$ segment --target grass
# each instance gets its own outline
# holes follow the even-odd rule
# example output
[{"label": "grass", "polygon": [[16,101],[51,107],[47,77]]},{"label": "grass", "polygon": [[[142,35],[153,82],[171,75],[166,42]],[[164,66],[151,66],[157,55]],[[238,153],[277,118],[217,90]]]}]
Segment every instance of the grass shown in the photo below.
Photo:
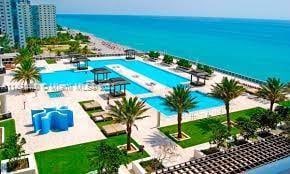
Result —
[{"label": "grass", "polygon": [[[39,172],[39,174],[45,174],[49,171],[50,174],[59,174],[68,173],[73,174],[86,173],[94,169],[90,169],[90,163],[88,157],[91,151],[93,151],[96,146],[103,141],[109,144],[116,146],[121,145],[126,143],[126,135],[121,135],[117,136],[111,137],[105,140],[98,141],[77,145],[46,151],[35,153],[35,156]],[[132,161],[143,158],[150,156],[145,152],[143,153],[137,152],[136,153],[128,154],[129,161]],[[134,141],[132,142],[138,147],[139,145]]]},{"label": "grass", "polygon": [[[190,139],[179,142],[175,142],[178,144],[182,147],[185,148],[193,146],[204,143],[209,142],[211,134],[210,130],[210,126],[218,122],[224,122],[226,121],[226,117],[225,115],[221,115],[212,118],[202,119],[188,122],[182,123],[182,131],[191,137]],[[241,117],[250,117],[252,113],[253,113],[259,109],[257,108],[252,108],[254,109],[250,109],[231,113],[231,120],[234,121],[238,118]],[[173,126],[169,126],[160,128],[160,131],[164,133],[167,136],[172,139],[169,135],[169,134],[176,133],[177,131],[177,125],[171,125]],[[236,134],[238,133],[238,129],[234,127],[233,126],[231,134]]]},{"label": "grass", "polygon": [[[10,137],[14,135],[15,135],[16,132],[15,127],[15,120],[13,119],[8,119],[10,120],[1,121],[0,123],[0,127],[4,127],[5,138],[4,142],[5,141]],[[0,152],[0,160],[3,160],[2,153],[1,149]]]},{"label": "grass", "polygon": [[285,101],[279,103],[279,104],[286,107],[290,107],[290,100]]},{"label": "grass", "polygon": [[54,59],[46,59],[47,64],[56,64],[56,60]]}]

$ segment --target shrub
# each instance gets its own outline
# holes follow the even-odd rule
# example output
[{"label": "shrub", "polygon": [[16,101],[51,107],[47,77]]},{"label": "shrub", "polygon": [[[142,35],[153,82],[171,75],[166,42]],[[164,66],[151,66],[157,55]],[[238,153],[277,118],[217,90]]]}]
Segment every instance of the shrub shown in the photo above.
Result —
[{"label": "shrub", "polygon": [[177,63],[178,65],[183,67],[190,68],[191,68],[192,65],[188,60],[184,59],[179,59]]},{"label": "shrub", "polygon": [[148,55],[150,56],[148,57],[154,58],[158,58],[160,55],[160,53],[156,51],[149,51]]},{"label": "shrub", "polygon": [[256,122],[253,121],[248,118],[240,117],[238,118],[237,118],[236,122],[237,126],[236,127],[240,130],[240,134],[246,139],[252,138],[255,137],[256,133],[256,131],[258,127],[256,123]]},{"label": "shrub", "polygon": [[169,64],[173,63],[173,57],[169,55],[165,55],[163,61],[165,63]]},{"label": "shrub", "polygon": [[264,131],[268,129],[275,129],[277,125],[278,124],[280,119],[279,115],[274,112],[273,112],[269,110],[263,110],[261,109],[256,112],[251,116],[251,120],[255,122],[260,129],[261,127],[262,131]]},{"label": "shrub", "polygon": [[97,173],[103,174],[116,173],[118,172],[118,168],[123,164],[127,164],[128,161],[126,152],[120,150],[116,147],[105,143],[102,143],[96,147],[94,151],[93,150],[89,157],[91,169],[97,169]]},{"label": "shrub", "polygon": [[3,153],[3,157],[9,160],[8,163],[8,168],[11,172],[12,171],[18,166],[19,166],[21,155],[22,157],[25,153],[25,149],[24,151],[23,146],[26,142],[24,138],[23,137],[22,139],[20,134],[16,134],[12,136],[8,138],[8,139],[4,144],[2,148],[3,148],[2,155]]},{"label": "shrub", "polygon": [[220,147],[222,146],[225,146],[225,142],[226,140],[230,135],[230,134],[227,130],[226,126],[225,126],[221,123],[217,123],[219,124],[214,124],[210,126],[211,128],[211,132],[212,134],[210,139],[210,143],[216,144],[218,149]]},{"label": "shrub", "polygon": [[213,69],[207,65],[197,64],[197,69],[201,70],[210,74],[210,76],[213,72]]}]

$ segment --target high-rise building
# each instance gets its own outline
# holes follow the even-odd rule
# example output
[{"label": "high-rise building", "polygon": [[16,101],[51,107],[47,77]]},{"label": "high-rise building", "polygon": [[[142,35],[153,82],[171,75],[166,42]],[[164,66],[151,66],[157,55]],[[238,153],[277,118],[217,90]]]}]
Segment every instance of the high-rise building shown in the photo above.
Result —
[{"label": "high-rise building", "polygon": [[34,30],[38,37],[42,38],[46,38],[56,36],[56,27],[57,29],[56,22],[56,7],[53,5],[47,4],[44,4],[40,5],[33,5],[32,8],[32,13],[34,17],[33,19],[34,29]]},{"label": "high-rise building", "polygon": [[26,43],[26,39],[29,37],[37,37],[44,38],[56,36],[56,9],[54,5],[31,5],[29,0],[0,0],[0,33],[7,35],[9,39],[12,46],[17,45],[21,47],[24,47]]},{"label": "high-rise building", "polygon": [[14,28],[13,24],[12,13],[12,4],[10,0],[0,0],[0,30],[1,34],[7,34],[9,41],[10,39],[10,44],[13,45],[15,44],[14,33],[13,27]]}]

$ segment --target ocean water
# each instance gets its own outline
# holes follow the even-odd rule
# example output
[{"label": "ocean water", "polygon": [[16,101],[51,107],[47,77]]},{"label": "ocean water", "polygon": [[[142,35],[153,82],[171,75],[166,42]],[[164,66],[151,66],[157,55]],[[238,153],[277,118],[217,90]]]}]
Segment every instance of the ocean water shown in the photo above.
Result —
[{"label": "ocean water", "polygon": [[262,80],[264,80],[268,77],[279,77],[285,82],[290,81],[290,21],[264,20],[236,19],[212,18],[176,17],[136,16],[91,15],[57,15],[57,21],[61,25],[91,33],[99,37],[144,51],[153,50],[158,50],[204,63]]}]

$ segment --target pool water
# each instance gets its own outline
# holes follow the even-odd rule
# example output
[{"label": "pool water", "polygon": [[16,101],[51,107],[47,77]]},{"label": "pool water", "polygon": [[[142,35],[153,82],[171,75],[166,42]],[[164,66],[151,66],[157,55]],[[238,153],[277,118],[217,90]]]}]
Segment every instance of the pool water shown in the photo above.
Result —
[{"label": "pool water", "polygon": [[290,157],[288,157],[272,163],[270,163],[266,165],[250,170],[245,174],[289,174],[290,172]]},{"label": "pool water", "polygon": [[100,67],[105,66],[111,64],[119,64],[129,69],[147,77],[164,85],[168,87],[175,87],[176,85],[184,83],[189,81],[189,80],[185,78],[167,71],[161,69],[148,64],[137,60],[132,60],[128,61],[123,59],[113,59],[109,60],[102,60],[90,61],[89,64],[92,67]]},{"label": "pool water", "polygon": [[47,93],[50,99],[51,98],[55,98],[64,97],[64,95],[61,91],[57,91],[55,92],[47,92]]},{"label": "pool water", "polygon": [[[97,60],[89,62],[89,66],[95,68],[106,67],[104,66],[115,64],[119,64],[138,73],[148,77],[155,81],[156,81],[164,85],[169,87],[173,87],[177,85],[188,81],[187,79],[172,73],[166,71],[145,63],[137,60],[127,61],[123,59],[110,59],[108,60]],[[67,85],[82,84],[93,80],[94,76],[90,71],[82,71],[66,70],[64,71],[56,71],[52,73],[41,73],[42,82],[48,85],[57,84]],[[128,91],[135,95],[149,93],[150,91],[134,82],[128,79],[126,79],[132,83],[126,87]],[[112,73],[109,74],[109,78],[120,77],[127,78],[119,74],[111,69]]]},{"label": "pool water", "polygon": [[[205,94],[198,91],[192,91],[191,94],[191,96],[196,98],[195,101],[197,101],[197,106],[189,110],[190,112],[199,110],[212,108],[214,107],[218,107],[223,105],[223,102],[217,98],[211,97]],[[143,100],[152,107],[159,111],[164,115],[168,117],[172,116],[176,114],[176,112],[172,110],[167,106],[166,107],[164,98],[158,96],[153,96],[155,97],[142,98],[142,100]]]}]

